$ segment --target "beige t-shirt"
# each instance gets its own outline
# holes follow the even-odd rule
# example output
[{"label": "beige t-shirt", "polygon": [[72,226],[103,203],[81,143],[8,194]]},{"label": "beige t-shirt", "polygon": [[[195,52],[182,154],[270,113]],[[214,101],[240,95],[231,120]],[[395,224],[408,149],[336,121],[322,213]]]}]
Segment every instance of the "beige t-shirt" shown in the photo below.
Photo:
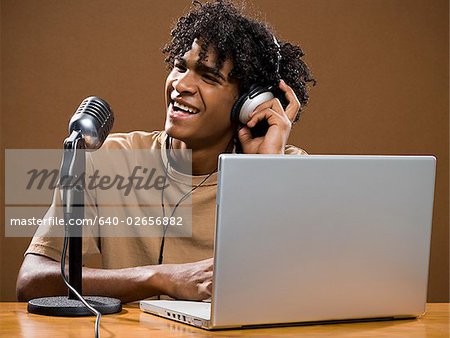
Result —
[{"label": "beige t-shirt", "polygon": [[[196,261],[212,257],[213,251],[215,216],[215,203],[217,183],[217,173],[212,173],[192,194],[192,236],[186,237],[166,237],[164,251],[164,263],[183,263]],[[161,241],[160,237],[106,237],[96,234],[99,236],[83,236],[83,266],[112,269],[153,264],[157,264],[158,260]],[[104,143],[102,149],[112,150],[119,149],[135,149],[150,150],[158,156],[157,162],[162,166],[167,166],[167,161],[165,141],[167,136],[163,131],[148,132],[136,131],[135,132],[111,134]],[[60,260],[63,239],[59,237],[48,237],[44,236],[40,237],[34,236],[25,254],[31,253],[45,256],[57,261]],[[94,189],[89,195],[87,202],[86,213],[100,215],[109,213],[99,201],[107,199],[104,191]],[[57,216],[60,209],[55,206],[61,204],[59,193],[55,192],[53,202],[45,217]],[[108,165],[109,171],[114,172],[119,165],[128,165],[131,171],[132,165],[128,159],[114,158],[114,164]],[[145,205],[148,198],[148,192],[138,192],[134,197],[136,205]],[[286,146],[285,154],[306,155],[306,152],[293,146]],[[208,175],[189,176],[193,186],[199,185]],[[175,181],[182,175],[171,168],[168,173],[169,178]],[[114,208],[123,213],[122,217],[128,217],[127,208],[119,206]],[[103,165],[92,160],[87,164],[94,167]],[[145,152],[138,152],[136,156],[145,156]],[[136,159],[137,164],[140,159]]]}]

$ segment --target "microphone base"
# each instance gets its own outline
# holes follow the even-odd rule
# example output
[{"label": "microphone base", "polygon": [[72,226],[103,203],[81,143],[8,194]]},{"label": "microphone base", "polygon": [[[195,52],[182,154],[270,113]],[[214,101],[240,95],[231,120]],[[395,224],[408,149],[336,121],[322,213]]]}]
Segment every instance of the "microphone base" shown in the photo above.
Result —
[{"label": "microphone base", "polygon": [[[77,299],[70,299],[66,296],[57,296],[53,297],[46,297],[33,299],[28,302],[28,313],[50,316],[75,317],[84,316],[90,316],[94,315],[82,302]],[[122,308],[120,300],[114,298],[98,296],[85,296],[84,298],[88,303],[102,314],[111,314],[121,312]]]}]

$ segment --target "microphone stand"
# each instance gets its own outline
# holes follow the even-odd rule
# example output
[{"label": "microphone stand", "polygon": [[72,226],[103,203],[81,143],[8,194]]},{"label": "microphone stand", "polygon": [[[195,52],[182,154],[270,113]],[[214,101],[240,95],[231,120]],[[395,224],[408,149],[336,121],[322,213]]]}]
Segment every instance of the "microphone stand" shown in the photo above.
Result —
[{"label": "microphone stand", "polygon": [[[65,231],[65,240],[68,239],[69,243],[69,283],[76,291],[80,296],[82,293],[82,226],[77,224],[83,224],[84,214],[84,184],[85,162],[85,143],[81,131],[73,131],[69,137],[64,141],[64,152],[60,175],[60,186],[64,211]],[[68,288],[68,297],[64,296],[46,297],[33,299],[28,302],[28,312],[37,314],[53,316],[67,316],[71,317],[92,315],[92,313],[79,299],[75,292]],[[120,312],[122,308],[120,300],[114,298],[98,296],[83,297],[88,303],[102,314],[108,314]]]}]

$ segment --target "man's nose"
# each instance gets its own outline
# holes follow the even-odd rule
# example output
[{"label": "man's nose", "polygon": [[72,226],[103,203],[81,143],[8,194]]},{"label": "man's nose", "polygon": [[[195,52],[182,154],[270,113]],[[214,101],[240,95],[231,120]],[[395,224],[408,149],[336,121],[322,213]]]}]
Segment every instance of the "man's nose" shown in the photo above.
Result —
[{"label": "man's nose", "polygon": [[189,70],[182,74],[179,74],[178,78],[173,82],[173,86],[176,91],[180,93],[195,93],[196,91],[196,82],[194,74],[190,71]]}]

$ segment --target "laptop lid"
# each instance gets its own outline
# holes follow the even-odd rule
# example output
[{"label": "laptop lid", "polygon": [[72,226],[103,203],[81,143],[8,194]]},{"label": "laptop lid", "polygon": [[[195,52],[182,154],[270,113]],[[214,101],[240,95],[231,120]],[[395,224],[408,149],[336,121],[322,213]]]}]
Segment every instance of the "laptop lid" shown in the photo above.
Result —
[{"label": "laptop lid", "polygon": [[435,158],[431,156],[293,156],[225,154],[220,156],[217,201],[215,256],[211,325],[216,328],[266,324],[387,317],[417,316],[425,311],[435,175]]}]

